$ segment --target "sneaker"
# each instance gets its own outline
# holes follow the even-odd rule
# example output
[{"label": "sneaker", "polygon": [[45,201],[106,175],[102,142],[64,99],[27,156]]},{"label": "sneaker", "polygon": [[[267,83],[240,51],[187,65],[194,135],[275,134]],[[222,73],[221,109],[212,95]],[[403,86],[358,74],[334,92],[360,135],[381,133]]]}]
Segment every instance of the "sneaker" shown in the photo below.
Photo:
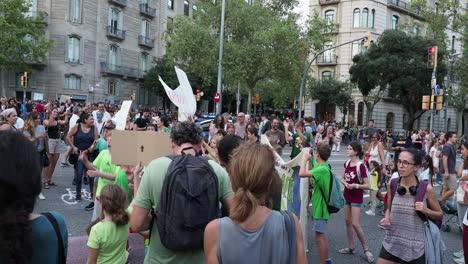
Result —
[{"label": "sneaker", "polygon": [[86,175],[84,178],[83,176],[83,183],[84,185],[88,185],[89,183],[89,179]]},{"label": "sneaker", "polygon": [[39,199],[41,200],[45,200],[45,197],[42,193],[42,191],[38,196]]},{"label": "sneaker", "polygon": [[88,204],[85,208],[86,211],[90,211],[94,209],[94,202],[92,202]]},{"label": "sneaker", "polygon": [[75,200],[77,201],[81,201],[82,199],[81,194],[76,194]]},{"label": "sneaker", "polygon": [[365,212],[367,215],[371,216],[375,216],[375,212],[373,212],[370,210],[369,210]]},{"label": "sneaker", "polygon": [[453,254],[454,257],[457,258],[463,258],[464,256],[464,252],[462,249],[461,251],[455,252]]},{"label": "sneaker", "polygon": [[67,162],[69,161],[62,161],[61,164],[63,166],[69,166],[71,165]]},{"label": "sneaker", "polygon": [[458,264],[464,264],[465,262],[463,257],[461,258],[454,258],[453,261]]}]

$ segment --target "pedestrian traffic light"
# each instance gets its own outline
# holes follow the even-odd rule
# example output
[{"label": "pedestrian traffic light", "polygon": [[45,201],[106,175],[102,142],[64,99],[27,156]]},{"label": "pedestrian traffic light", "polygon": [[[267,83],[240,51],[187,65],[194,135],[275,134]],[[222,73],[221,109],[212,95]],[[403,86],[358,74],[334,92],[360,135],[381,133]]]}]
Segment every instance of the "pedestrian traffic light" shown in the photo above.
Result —
[{"label": "pedestrian traffic light", "polygon": [[364,47],[367,48],[368,48],[370,41],[371,36],[371,32],[369,31],[367,31],[366,34],[366,38],[364,40]]},{"label": "pedestrian traffic light", "polygon": [[427,68],[437,68],[437,60],[438,48],[437,46],[433,46],[428,49],[428,57]]},{"label": "pedestrian traffic light", "polygon": [[294,102],[294,109],[298,110],[299,108],[299,102],[300,101],[296,100]]},{"label": "pedestrian traffic light", "polygon": [[436,96],[435,103],[435,110],[442,110],[443,106],[443,95],[439,95],[441,96]]},{"label": "pedestrian traffic light", "polygon": [[24,72],[24,73],[21,77],[21,86],[23,87],[27,87],[28,85],[28,72]]},{"label": "pedestrian traffic light", "polygon": [[260,104],[260,94],[256,94],[256,104]]}]

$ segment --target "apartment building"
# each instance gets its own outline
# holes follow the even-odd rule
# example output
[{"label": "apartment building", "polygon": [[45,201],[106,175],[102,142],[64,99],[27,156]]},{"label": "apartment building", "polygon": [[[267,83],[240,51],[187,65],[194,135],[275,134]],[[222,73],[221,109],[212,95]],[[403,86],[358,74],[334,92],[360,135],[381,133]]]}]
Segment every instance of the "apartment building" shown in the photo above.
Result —
[{"label": "apartment building", "polygon": [[[47,37],[53,41],[54,45],[43,62],[30,63],[34,70],[31,72],[29,86],[26,90],[27,98],[57,99],[62,95],[72,96],[72,100],[78,101],[118,103],[129,98],[132,93],[136,94],[138,104],[148,104],[151,99],[149,93],[140,88],[144,74],[152,66],[154,57],[162,56],[165,52],[165,44],[162,38],[167,27],[177,15],[184,15],[191,16],[195,6],[187,0],[56,0],[29,0],[32,4],[28,15],[36,16],[40,10],[45,13],[46,33]],[[23,90],[20,86],[20,76],[24,72],[5,72],[2,77],[3,83],[2,96],[23,98]]]},{"label": "apartment building", "polygon": [[[329,47],[364,37],[367,31],[371,32],[371,42],[377,41],[378,37],[387,29],[397,29],[403,22],[411,26],[410,30],[416,33],[425,34],[423,25],[424,21],[418,10],[412,10],[408,2],[400,0],[309,0],[309,13],[317,12],[325,19],[339,25],[333,33],[333,42],[329,43]],[[352,56],[365,51],[363,39],[327,52],[318,57],[312,68],[312,74],[315,78],[323,80],[333,78],[343,81],[349,81],[349,69],[352,64]],[[337,107],[323,104],[316,100],[305,104],[305,116],[315,116],[320,119],[334,119],[338,121],[353,122],[359,125],[365,125],[366,107],[363,101],[363,96],[356,87],[352,94],[353,102],[344,114]],[[376,127],[383,129],[403,129],[408,121],[408,115],[402,105],[396,104],[388,95],[384,95],[381,101],[374,107],[373,116]],[[456,130],[456,112],[454,108],[448,107],[447,111],[440,111],[434,118],[434,130]],[[447,42],[453,53],[461,56],[463,43],[461,37],[455,33],[448,32],[449,38]],[[428,110],[414,123],[414,127],[421,128],[429,128],[430,114]],[[468,130],[468,117],[466,117],[465,130]],[[451,87],[456,90],[456,83]]]}]

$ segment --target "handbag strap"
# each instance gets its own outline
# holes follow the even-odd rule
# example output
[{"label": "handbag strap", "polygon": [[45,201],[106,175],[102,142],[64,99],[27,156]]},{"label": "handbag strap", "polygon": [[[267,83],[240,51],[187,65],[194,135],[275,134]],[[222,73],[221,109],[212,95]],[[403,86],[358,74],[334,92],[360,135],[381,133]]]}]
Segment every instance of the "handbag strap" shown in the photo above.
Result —
[{"label": "handbag strap", "polygon": [[59,262],[60,264],[64,264],[66,263],[65,250],[63,240],[58,223],[54,216],[50,213],[48,212],[46,213],[42,213],[42,215],[44,215],[52,225],[55,231],[58,240],[59,248],[58,246],[59,252],[58,251],[59,256]]},{"label": "handbag strap", "polygon": [[287,211],[280,211],[283,216],[285,221],[286,229],[288,235],[289,253],[289,263],[294,264],[296,263],[296,226],[295,222],[294,217],[292,214]]}]

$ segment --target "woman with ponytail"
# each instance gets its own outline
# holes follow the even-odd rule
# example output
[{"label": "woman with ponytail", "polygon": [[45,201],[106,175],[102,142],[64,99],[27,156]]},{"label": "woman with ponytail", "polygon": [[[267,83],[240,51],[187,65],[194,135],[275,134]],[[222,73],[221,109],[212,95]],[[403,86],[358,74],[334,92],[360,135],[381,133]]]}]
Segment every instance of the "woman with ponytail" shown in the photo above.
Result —
[{"label": "woman with ponytail", "polygon": [[87,244],[89,249],[88,264],[103,263],[108,263],[123,264],[127,262],[128,254],[126,247],[128,238],[129,224],[129,215],[126,211],[128,204],[127,196],[121,187],[115,184],[109,184],[102,189],[100,195],[100,203],[102,213],[99,219],[93,222],[87,229],[89,236]]},{"label": "woman with ponytail", "polygon": [[[28,263],[65,263],[68,240],[67,228],[63,218],[58,212],[51,212],[44,215],[33,214],[34,205],[41,190],[41,170],[35,144],[20,133],[11,131],[0,131],[0,230],[0,263],[5,264]],[[57,234],[54,225],[57,229]]]},{"label": "woman with ponytail", "polygon": [[[208,264],[221,262],[226,264],[235,263],[289,263],[292,258],[296,257],[296,263],[307,263],[302,232],[297,218],[290,222],[296,233],[296,239],[289,244],[288,237],[293,234],[287,228],[287,218],[281,212],[273,211],[267,206],[273,204],[270,199],[280,185],[280,179],[275,172],[275,157],[270,147],[254,143],[243,143],[234,152],[228,170],[234,192],[233,205],[230,211],[230,216],[214,220],[207,225],[204,236],[204,250]],[[296,247],[295,251],[290,249]]]}]

